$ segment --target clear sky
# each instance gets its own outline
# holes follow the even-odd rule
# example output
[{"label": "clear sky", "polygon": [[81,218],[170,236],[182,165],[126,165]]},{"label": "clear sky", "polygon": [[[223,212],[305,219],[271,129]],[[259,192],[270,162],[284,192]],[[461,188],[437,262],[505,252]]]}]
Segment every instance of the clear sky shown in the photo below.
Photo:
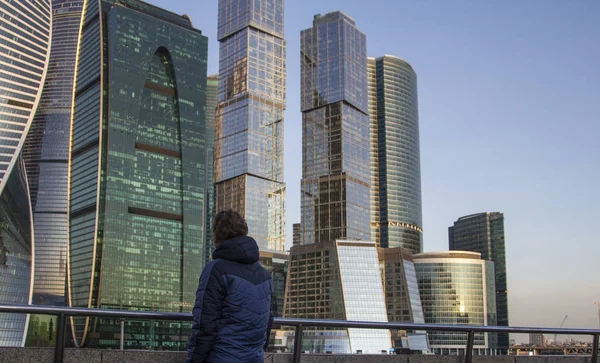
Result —
[{"label": "clear sky", "polygon": [[[600,301],[600,60],[600,0],[493,0],[485,1],[463,0],[350,0],[287,0],[286,5],[286,25],[288,84],[288,99],[285,123],[285,170],[287,185],[287,220],[289,245],[292,224],[300,221],[301,133],[299,54],[299,32],[312,25],[313,14],[341,10],[354,18],[359,29],[366,33],[369,56],[396,55],[410,62],[418,74],[425,251],[448,250],[447,228],[460,216],[487,211],[499,211],[505,213],[510,319],[511,325],[558,326],[565,315],[569,315],[565,327],[598,327],[598,316],[594,301]],[[150,0],[154,4],[191,17],[195,25],[209,37],[209,74],[218,72],[218,43],[216,39],[217,1]]]}]

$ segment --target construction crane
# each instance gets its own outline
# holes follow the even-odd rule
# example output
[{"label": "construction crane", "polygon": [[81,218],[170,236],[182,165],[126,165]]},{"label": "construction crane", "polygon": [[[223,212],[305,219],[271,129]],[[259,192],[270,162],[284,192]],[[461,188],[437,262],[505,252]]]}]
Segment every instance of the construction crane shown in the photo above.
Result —
[{"label": "construction crane", "polygon": [[[559,328],[560,330],[563,327],[568,317],[568,315],[565,315],[565,316],[560,325]],[[557,334],[555,334],[554,337],[554,344],[558,345],[557,342]]]}]

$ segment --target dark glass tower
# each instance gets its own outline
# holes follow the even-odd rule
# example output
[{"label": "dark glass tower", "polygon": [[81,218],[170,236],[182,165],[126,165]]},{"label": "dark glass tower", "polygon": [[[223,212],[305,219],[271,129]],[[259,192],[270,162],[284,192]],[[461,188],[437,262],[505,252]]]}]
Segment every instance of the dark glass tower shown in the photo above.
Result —
[{"label": "dark glass tower", "polygon": [[370,225],[368,216],[370,212],[370,173],[369,166],[370,130],[367,97],[367,75],[366,36],[356,28],[354,20],[341,12],[335,12],[324,15],[315,15],[312,27],[301,32],[301,103],[303,131],[303,176],[301,186],[303,244],[330,242],[339,239],[349,239],[370,240]]},{"label": "dark glass tower", "polygon": [[[189,311],[194,302],[198,279],[206,257],[204,244],[205,210],[206,127],[205,123],[207,38],[192,26],[190,19],[139,1],[87,0],[85,4],[83,24],[79,44],[74,111],[71,139],[69,213],[70,223],[69,272],[69,297],[71,306],[142,310]],[[145,322],[127,322],[126,333],[135,338],[125,340],[131,348],[179,348],[185,345],[188,324]],[[118,346],[118,325],[109,320],[73,319],[74,338],[77,345],[113,347]]]},{"label": "dark glass tower", "polygon": [[214,173],[214,150],[215,116],[216,108],[218,101],[218,91],[219,79],[218,75],[207,76],[206,99],[206,147],[207,151],[206,156],[205,178],[206,192],[205,208],[206,212],[206,220],[205,224],[206,228],[205,243],[206,252],[205,257],[205,263],[209,262],[214,249],[212,231],[213,220],[215,213],[215,196]]},{"label": "dark glass tower", "polygon": [[285,82],[286,78],[284,28],[284,0],[219,0],[218,39],[220,43],[219,85],[218,104],[216,117],[215,150],[216,211],[235,209],[244,216],[249,226],[249,234],[256,239],[261,250],[285,251],[285,185],[283,181],[283,118],[285,107]]},{"label": "dark glass tower", "polygon": [[[26,1],[22,0],[0,1],[0,254],[0,303],[19,304],[29,304],[31,300],[33,269],[33,255],[34,247],[31,208],[26,172],[22,156],[22,149],[40,99],[48,65],[52,20],[49,0]],[[0,314],[0,346],[22,346],[26,333],[28,316],[19,314]]]},{"label": "dark glass tower", "polygon": [[[500,212],[476,214],[459,218],[449,230],[449,246],[450,250],[457,250],[477,252],[480,253],[483,259],[494,262],[495,268],[496,302],[497,312],[497,326],[509,326],[507,287],[506,266],[506,254],[504,224],[504,215]],[[509,334],[503,333],[498,333],[498,348],[506,355],[509,348]]]},{"label": "dark glass tower", "polygon": [[377,59],[369,58],[369,109],[371,120],[371,132],[376,134],[371,136],[372,181],[371,198],[371,231],[372,237],[380,247],[400,247],[408,249],[414,254],[422,252],[422,211],[419,132],[417,90],[417,76],[410,64],[394,56],[386,55]]}]

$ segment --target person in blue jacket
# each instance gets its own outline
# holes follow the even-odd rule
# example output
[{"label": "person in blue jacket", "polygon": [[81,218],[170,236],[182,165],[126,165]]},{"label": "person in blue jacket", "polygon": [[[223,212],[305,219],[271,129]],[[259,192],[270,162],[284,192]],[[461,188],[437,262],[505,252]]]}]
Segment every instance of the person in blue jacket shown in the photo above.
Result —
[{"label": "person in blue jacket", "polygon": [[211,261],[203,270],[197,291],[193,314],[194,322],[188,344],[186,363],[264,363],[264,352],[268,343],[273,317],[271,301],[273,290],[271,274],[259,264],[259,249],[255,240],[247,235],[248,231],[247,223],[239,213],[229,210],[220,212],[214,217],[213,237],[215,248]]}]

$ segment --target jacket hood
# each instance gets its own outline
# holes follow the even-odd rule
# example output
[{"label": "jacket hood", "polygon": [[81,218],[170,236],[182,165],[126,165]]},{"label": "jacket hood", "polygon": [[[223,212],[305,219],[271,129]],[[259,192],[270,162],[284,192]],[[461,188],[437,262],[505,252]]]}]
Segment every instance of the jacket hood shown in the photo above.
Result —
[{"label": "jacket hood", "polygon": [[246,236],[240,236],[229,240],[223,241],[217,249],[213,252],[212,257],[214,259],[223,259],[244,264],[252,264],[259,261],[259,249],[257,243],[252,237]]}]

